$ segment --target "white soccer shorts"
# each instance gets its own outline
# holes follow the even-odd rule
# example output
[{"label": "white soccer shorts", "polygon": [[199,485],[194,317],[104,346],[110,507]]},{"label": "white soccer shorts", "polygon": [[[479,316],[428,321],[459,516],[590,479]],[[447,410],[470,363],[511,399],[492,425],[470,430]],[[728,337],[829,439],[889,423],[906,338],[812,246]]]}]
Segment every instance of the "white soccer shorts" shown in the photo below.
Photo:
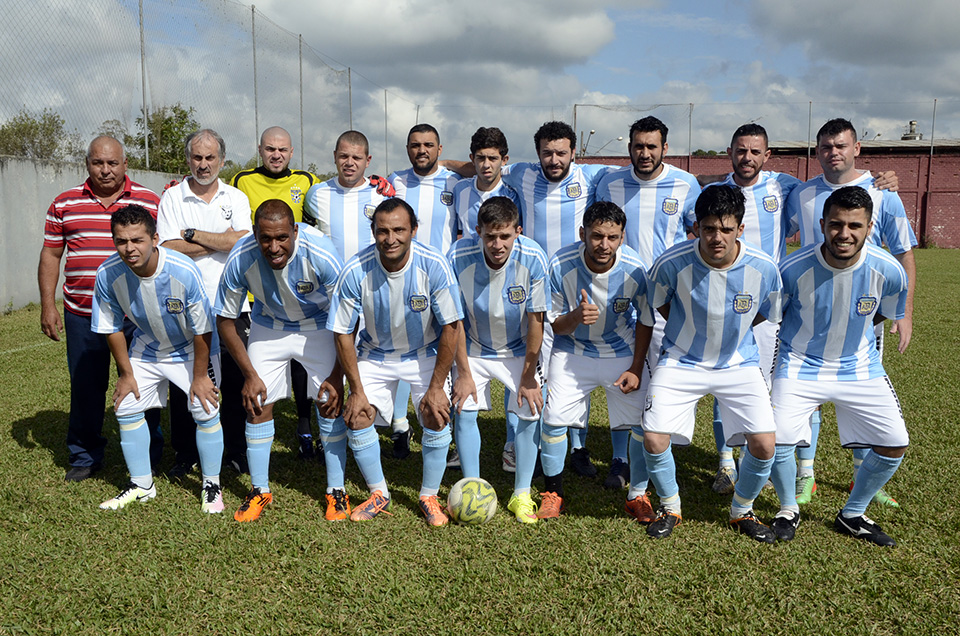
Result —
[{"label": "white soccer shorts", "polygon": [[772,432],[776,430],[769,394],[763,375],[758,367],[741,367],[709,370],[698,368],[670,366],[659,366],[654,371],[647,395],[643,424],[644,431],[671,435],[672,444],[689,445],[693,438],[695,409],[700,398],[710,393],[716,397],[721,413],[725,441],[728,446],[740,446],[746,443],[745,435]]},{"label": "white soccer shorts", "polygon": [[642,384],[638,390],[625,394],[614,384],[620,375],[630,367],[633,358],[593,358],[554,350],[550,362],[551,374],[547,381],[548,397],[544,412],[544,422],[549,425],[559,427],[585,428],[588,416],[589,395],[596,388],[601,387],[605,390],[610,428],[614,430],[626,430],[641,423],[648,376],[646,365],[640,379]]},{"label": "white soccer shorts", "polygon": [[811,433],[809,419],[812,412],[824,402],[835,403],[839,435],[843,447],[869,447],[873,446],[894,448],[908,446],[909,439],[898,398],[887,376],[879,378],[852,381],[822,380],[815,381],[786,378],[779,378],[774,381],[772,399],[777,427],[777,444],[809,445]]},{"label": "white soccer shorts", "polygon": [[772,385],[772,376],[779,344],[778,336],[780,325],[769,321],[764,321],[752,327],[759,354],[759,366],[769,390]]},{"label": "white soccer shorts", "polygon": [[[521,357],[505,358],[489,358],[469,357],[468,360],[472,377],[476,386],[478,398],[475,402],[472,396],[467,397],[462,410],[471,411],[491,411],[490,400],[490,382],[494,379],[499,380],[512,394],[514,398],[509,401],[508,410],[524,420],[536,420],[539,416],[532,413],[527,401],[523,400],[523,408],[518,407],[516,402],[519,381],[522,374],[525,358]],[[452,373],[452,380],[456,381],[458,374],[455,366]]]},{"label": "white soccer shorts", "polygon": [[[411,395],[415,409],[419,413],[420,403],[429,386],[433,374],[436,358],[432,357],[425,360],[391,361],[358,360],[358,369],[367,399],[377,412],[374,424],[378,426],[390,426],[393,417],[394,401],[398,383],[403,380],[411,385]],[[445,381],[444,394],[450,396],[449,374]]]},{"label": "white soccer shorts", "polygon": [[278,331],[253,322],[248,343],[248,355],[254,368],[267,388],[266,405],[290,396],[291,386],[289,361],[296,360],[303,366],[307,373],[311,398],[315,399],[319,393],[321,384],[332,372],[336,359],[336,353],[333,333],[326,330],[295,332]]},{"label": "white soccer shorts", "polygon": [[[126,396],[116,410],[116,416],[130,415],[154,408],[161,408],[166,406],[169,382],[171,382],[188,395],[193,379],[193,360],[181,361],[149,362],[136,358],[130,359],[140,396],[138,401],[131,392]],[[195,421],[204,422],[215,416],[219,410],[219,405],[206,404],[209,412],[204,411],[199,399],[195,398],[190,403],[190,411]],[[208,374],[216,386],[220,387],[221,375],[219,354],[209,357]]]}]

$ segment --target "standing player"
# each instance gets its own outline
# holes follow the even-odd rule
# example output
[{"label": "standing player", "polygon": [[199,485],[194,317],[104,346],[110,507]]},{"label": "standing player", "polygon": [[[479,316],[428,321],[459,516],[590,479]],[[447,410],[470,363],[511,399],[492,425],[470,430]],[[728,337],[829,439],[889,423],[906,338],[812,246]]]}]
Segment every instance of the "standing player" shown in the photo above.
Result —
[{"label": "standing player", "polygon": [[649,270],[651,303],[666,319],[661,357],[651,379],[643,425],[646,468],[660,498],[660,508],[646,532],[653,538],[666,538],[681,520],[681,504],[671,443],[689,444],[693,436],[693,413],[700,398],[711,392],[719,401],[727,444],[747,444],[730,511],[730,523],[740,532],[767,544],[777,539],[770,528],[760,523],[752,511],[753,502],[770,475],[775,449],[775,429],[768,391],[758,364],[758,354],[752,326],[766,319],[779,323],[781,284],[776,264],[763,251],[739,239],[743,232],[744,196],[737,187],[717,186],[705,189],[696,202],[695,238],[665,251]]},{"label": "standing player", "polygon": [[514,492],[507,507],[521,523],[537,523],[537,508],[529,493],[537,456],[536,425],[544,403],[537,374],[543,332],[543,314],[548,308],[546,255],[534,241],[520,235],[519,214],[515,203],[507,197],[495,196],[486,200],[479,209],[475,236],[461,238],[448,255],[459,282],[465,317],[457,350],[453,402],[458,411],[455,435],[465,477],[480,477],[480,436],[476,412],[490,409],[490,381],[495,378],[504,384],[505,392],[516,397],[504,406],[517,420],[515,443],[516,455]]},{"label": "standing player", "polygon": [[[631,221],[625,231],[625,243],[637,252],[644,263],[652,263],[666,249],[685,240],[695,220],[694,204],[701,190],[696,178],[692,174],[662,162],[669,148],[667,141],[668,127],[656,117],[649,116],[633,122],[628,135],[628,150],[632,165],[605,173],[597,188],[597,200],[610,201],[621,207]],[[630,483],[633,496],[628,501],[645,494],[638,484],[645,488],[647,480],[642,458],[642,436],[635,434],[628,439],[632,448],[629,469],[627,462],[628,430],[614,434],[614,458],[604,486],[608,488],[621,488]],[[656,367],[663,333],[663,321],[657,319],[647,357],[648,371]]]},{"label": "standing player", "polygon": [[[155,221],[147,209],[135,204],[117,210],[111,217],[112,236],[117,252],[97,269],[91,328],[94,332],[104,334],[118,367],[118,378],[112,401],[119,424],[121,443],[131,482],[116,496],[100,504],[101,509],[118,509],[134,502],[143,503],[156,496],[149,456],[150,437],[144,415],[144,410],[164,406],[168,382],[174,382],[188,395],[192,414],[197,424],[196,439],[203,480],[202,511],[219,514],[224,508],[219,478],[223,449],[223,438],[218,407],[218,391],[207,369],[219,376],[219,365],[215,356],[211,365],[212,313],[200,271],[191,260],[173,251],[160,247]],[[138,328],[128,349],[122,329],[125,314]]]},{"label": "standing player", "polygon": [[550,261],[551,310],[548,314],[555,336],[548,380],[548,398],[544,413],[541,452],[545,481],[545,488],[538,517],[542,519],[557,518],[564,509],[562,475],[567,443],[566,427],[584,427],[590,413],[588,397],[594,388],[604,387],[611,429],[628,429],[641,423],[644,402],[641,379],[645,353],[649,345],[649,331],[638,330],[638,316],[650,323],[645,265],[633,249],[622,245],[626,216],[617,205],[607,202],[596,202],[585,211],[580,232],[581,242],[560,249]]},{"label": "standing player", "polygon": [[[326,520],[342,520],[349,514],[349,502],[344,491],[343,474],[346,450],[344,424],[338,415],[342,396],[342,376],[334,351],[333,334],[324,329],[331,295],[342,265],[331,241],[309,226],[295,223],[291,208],[281,200],[267,200],[255,213],[254,234],[237,243],[226,264],[215,307],[221,339],[239,365],[245,380],[242,391],[243,405],[248,415],[246,427],[247,452],[252,488],[233,518],[241,522],[255,521],[272,498],[269,485],[269,461],[274,432],[273,403],[290,395],[289,365],[292,360],[298,360],[309,375],[309,396],[319,401],[321,435],[330,442],[325,444],[327,487]],[[234,324],[249,291],[255,297],[248,346],[244,346]]]},{"label": "standing player", "polygon": [[[823,241],[823,233],[819,225],[825,201],[831,193],[843,186],[860,186],[867,191],[873,201],[872,228],[869,240],[877,246],[885,245],[906,271],[909,286],[904,316],[893,321],[891,332],[899,335],[898,351],[904,352],[909,344],[912,332],[913,298],[916,281],[916,266],[912,249],[917,243],[900,198],[892,191],[878,189],[875,179],[870,173],[856,169],[855,162],[860,150],[855,129],[846,119],[833,119],[823,125],[817,135],[817,156],[824,173],[795,188],[787,202],[788,236],[799,230],[803,247]],[[797,486],[800,504],[808,503],[816,489],[813,467],[819,432],[820,419],[816,416],[809,447],[799,449],[800,465]],[[900,507],[882,488],[877,494],[877,502],[892,507]],[[854,481],[859,466],[866,454],[864,449],[854,449]],[[878,324],[876,330],[877,346],[883,354],[883,324]]]},{"label": "standing player", "polygon": [[866,508],[899,467],[909,441],[899,402],[884,368],[875,341],[874,326],[887,318],[900,321],[905,315],[910,282],[896,258],[872,243],[874,201],[864,188],[853,186],[836,189],[825,201],[820,226],[824,242],[802,248],[785,259],[782,267],[783,289],[783,320],[780,332],[780,347],[772,397],[777,426],[777,451],[772,474],[782,507],[771,525],[782,540],[792,539],[799,523],[799,507],[793,494],[797,471],[793,447],[810,441],[809,415],[824,402],[834,401],[842,446],[867,449],[848,500],[833,522],[836,531],[886,547],[896,543],[865,515]]},{"label": "standing player", "polygon": [[[449,426],[450,405],[444,386],[453,362],[462,314],[458,284],[446,259],[437,251],[416,241],[417,218],[411,206],[400,198],[384,200],[374,212],[372,223],[376,243],[347,261],[333,296],[327,326],[335,333],[336,351],[350,386],[350,394],[345,403],[344,418],[349,430],[349,443],[372,496],[352,511],[351,520],[368,521],[390,507],[390,495],[381,467],[375,421],[384,422],[391,417],[397,386],[402,380],[410,384],[423,429],[423,477],[418,504],[429,525],[440,526],[449,522],[437,499],[451,439]],[[365,324],[356,339],[361,313]]]}]

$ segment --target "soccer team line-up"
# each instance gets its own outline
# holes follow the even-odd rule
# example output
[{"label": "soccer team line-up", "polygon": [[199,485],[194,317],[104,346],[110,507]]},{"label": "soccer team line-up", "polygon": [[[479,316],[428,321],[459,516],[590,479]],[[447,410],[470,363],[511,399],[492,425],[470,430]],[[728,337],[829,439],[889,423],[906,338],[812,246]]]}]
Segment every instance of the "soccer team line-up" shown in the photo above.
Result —
[{"label": "soccer team line-up", "polygon": [[[865,514],[868,505],[899,507],[884,488],[902,461],[909,439],[896,395],[883,367],[884,319],[892,321],[886,350],[906,351],[912,331],[915,238],[897,192],[896,174],[859,171],[857,132],[846,119],[830,120],[818,131],[816,153],[824,174],[807,181],[762,169],[770,153],[765,129],[745,123],[730,138],[731,173],[695,176],[663,162],[669,129],[653,116],[630,126],[626,167],[578,164],[575,132],[564,122],[547,122],[533,135],[538,162],[508,164],[508,142],[498,128],[479,128],[471,139],[469,161],[441,160],[440,134],[429,123],[413,126],[405,143],[411,167],[384,178],[365,174],[371,159],[367,137],[355,130],[341,134],[334,149],[337,176],[321,183],[309,172],[290,169],[292,138],[279,126],[263,131],[258,149],[262,166],[236,174],[230,186],[219,179],[226,148],[220,134],[204,128],[183,140],[190,175],[158,195],[128,179],[123,146],[112,137],[96,137],[87,152],[88,180],[58,196],[48,208],[39,268],[42,331],[55,341],[65,334],[71,383],[67,481],[84,481],[102,467],[106,442],[102,432],[111,358],[119,373],[112,399],[130,482],[99,507],[114,510],[155,498],[154,468],[159,461],[159,411],[168,401],[175,462],[167,477],[177,481],[200,467],[202,512],[223,513],[222,465],[250,475],[251,490],[233,516],[238,522],[255,522],[272,500],[268,470],[274,430],[273,404],[293,394],[297,409],[300,457],[320,457],[326,473],[326,520],[369,521],[392,508],[376,426],[390,427],[395,459],[410,456],[409,400],[422,426],[422,477],[418,505],[428,526],[484,522],[496,509],[497,495],[480,476],[478,411],[491,409],[491,381],[503,383],[506,424],[503,469],[516,475],[506,508],[523,524],[563,518],[565,459],[579,475],[597,475],[586,446],[591,391],[604,390],[613,452],[604,487],[627,490],[624,509],[656,540],[670,536],[683,517],[672,447],[692,443],[696,403],[708,393],[714,395],[714,435],[720,460],[712,490],[731,496],[730,527],[759,542],[791,541],[817,488],[814,467],[822,403],[834,402],[841,444],[853,450],[854,477],[849,497],[833,523],[837,532],[887,547],[896,542]],[[369,489],[369,499],[352,506],[343,485],[348,446]],[[766,524],[754,514],[752,503],[769,480],[777,492],[781,510]],[[437,494],[448,466],[459,466],[464,476],[442,505]],[[63,316],[54,302],[64,255]],[[536,471],[545,479],[537,501],[530,486]],[[801,247],[787,255],[786,238],[799,233]]]}]

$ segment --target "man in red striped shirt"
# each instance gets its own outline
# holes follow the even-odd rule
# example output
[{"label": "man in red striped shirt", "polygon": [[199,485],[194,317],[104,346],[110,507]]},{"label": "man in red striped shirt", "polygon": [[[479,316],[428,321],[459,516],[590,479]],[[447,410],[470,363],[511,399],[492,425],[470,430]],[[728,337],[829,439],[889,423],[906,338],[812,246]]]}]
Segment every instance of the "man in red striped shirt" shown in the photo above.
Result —
[{"label": "man in red striped shirt", "polygon": [[[71,380],[71,400],[67,441],[70,467],[66,474],[66,481],[82,481],[101,467],[106,440],[101,434],[104,417],[104,397],[109,381],[110,354],[105,336],[91,332],[91,310],[96,269],[115,252],[110,225],[111,213],[132,203],[146,207],[155,218],[159,199],[155,193],[131,181],[126,175],[127,162],[122,144],[110,137],[100,135],[90,143],[86,158],[89,178],[82,184],[68,190],[57,196],[47,211],[38,275],[41,300],[41,329],[46,336],[58,342],[65,330],[68,366]],[[61,260],[66,252],[63,292],[65,310],[62,322],[55,300]],[[149,423],[152,434],[159,430],[159,410],[153,410]],[[152,449],[163,450],[152,443]]]}]

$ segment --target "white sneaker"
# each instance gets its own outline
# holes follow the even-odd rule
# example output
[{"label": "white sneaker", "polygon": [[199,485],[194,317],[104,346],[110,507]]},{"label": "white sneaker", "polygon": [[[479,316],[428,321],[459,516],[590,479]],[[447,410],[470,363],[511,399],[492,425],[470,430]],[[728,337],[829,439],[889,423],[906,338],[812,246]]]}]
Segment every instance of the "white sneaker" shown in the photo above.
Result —
[{"label": "white sneaker", "polygon": [[502,468],[505,472],[512,473],[516,473],[516,456],[515,445],[512,443],[508,443],[504,448],[502,455]]},{"label": "white sneaker", "polygon": [[220,485],[209,482],[205,482],[201,496],[202,503],[201,508],[202,512],[211,514],[222,513],[224,510],[224,505],[222,497],[222,490]]},{"label": "white sneaker", "polygon": [[147,489],[142,488],[131,482],[130,481],[117,496],[100,504],[100,508],[106,510],[118,510],[133,502],[145,503],[147,501],[156,497],[156,489],[154,483]]}]

